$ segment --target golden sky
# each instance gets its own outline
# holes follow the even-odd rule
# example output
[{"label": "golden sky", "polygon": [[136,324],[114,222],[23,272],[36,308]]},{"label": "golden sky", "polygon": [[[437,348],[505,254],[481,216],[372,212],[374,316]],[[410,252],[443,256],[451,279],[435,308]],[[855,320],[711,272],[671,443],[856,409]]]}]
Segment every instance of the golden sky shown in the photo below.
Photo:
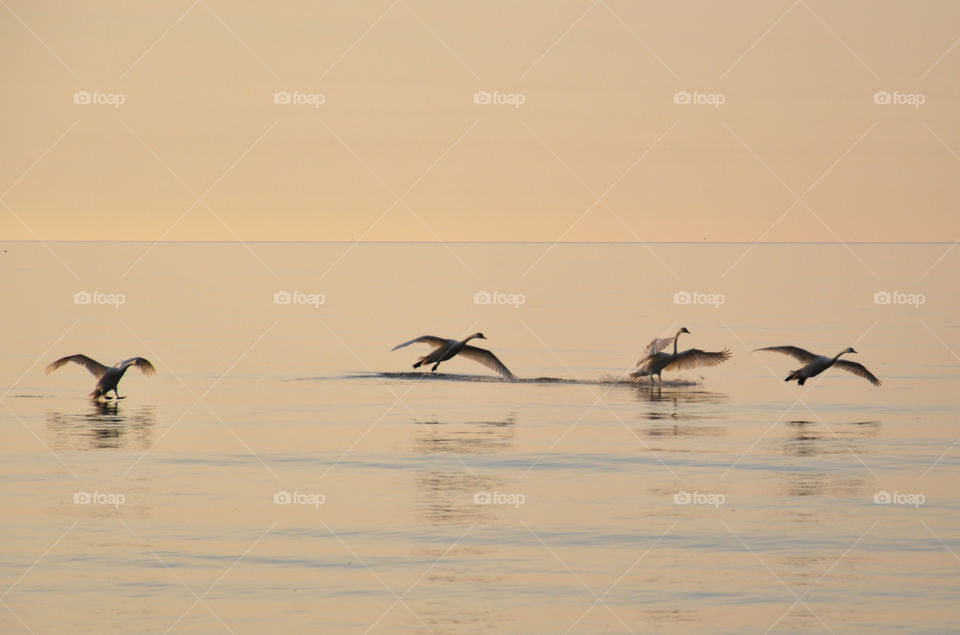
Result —
[{"label": "golden sky", "polygon": [[0,10],[5,98],[0,103],[0,239],[87,240],[182,240],[899,241],[960,239],[960,85],[960,3],[930,2],[775,0],[761,2],[578,0],[541,2],[406,0],[271,3],[211,0],[146,3],[5,0]]}]

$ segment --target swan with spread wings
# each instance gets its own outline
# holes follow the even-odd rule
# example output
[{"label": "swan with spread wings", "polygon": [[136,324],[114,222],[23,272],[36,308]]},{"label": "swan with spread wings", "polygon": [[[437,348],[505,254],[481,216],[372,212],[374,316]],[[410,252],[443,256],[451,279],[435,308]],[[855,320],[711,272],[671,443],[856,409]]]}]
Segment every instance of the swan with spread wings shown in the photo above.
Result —
[{"label": "swan with spread wings", "polygon": [[851,346],[832,357],[815,354],[801,348],[793,346],[776,346],[757,349],[755,351],[770,351],[782,353],[795,358],[804,365],[800,368],[793,371],[786,377],[785,381],[796,380],[801,387],[806,380],[820,374],[831,367],[835,367],[845,370],[869,381],[875,386],[881,386],[881,381],[860,363],[843,360],[839,358],[845,354],[858,353]]},{"label": "swan with spread wings", "polygon": [[[731,352],[726,348],[720,351],[711,352],[693,348],[678,352],[678,339],[681,334],[691,334],[687,327],[681,327],[673,337],[667,338],[658,338],[651,341],[646,348],[643,356],[637,363],[638,369],[629,375],[635,378],[650,376],[652,383],[655,375],[662,383],[661,372],[665,370],[679,370],[689,368],[717,366],[731,358]],[[673,352],[662,352],[672,344]]]},{"label": "swan with spread wings", "polygon": [[89,396],[94,400],[105,399],[113,399],[106,394],[112,390],[118,400],[125,398],[120,396],[117,391],[118,384],[128,368],[135,366],[139,368],[143,374],[148,376],[153,375],[156,371],[153,365],[146,359],[142,357],[135,357],[119,362],[114,367],[108,367],[83,354],[77,354],[58,359],[45,367],[44,372],[49,374],[70,362],[76,363],[86,368],[98,380],[95,389]]},{"label": "swan with spread wings", "polygon": [[482,333],[477,332],[461,340],[443,338],[430,335],[425,335],[395,346],[392,350],[396,350],[417,343],[424,343],[433,346],[434,350],[427,355],[420,358],[412,367],[417,368],[432,364],[431,372],[436,371],[440,363],[449,360],[458,355],[462,356],[482,364],[495,371],[509,381],[517,381],[516,377],[491,351],[467,344],[472,339],[487,339]]}]

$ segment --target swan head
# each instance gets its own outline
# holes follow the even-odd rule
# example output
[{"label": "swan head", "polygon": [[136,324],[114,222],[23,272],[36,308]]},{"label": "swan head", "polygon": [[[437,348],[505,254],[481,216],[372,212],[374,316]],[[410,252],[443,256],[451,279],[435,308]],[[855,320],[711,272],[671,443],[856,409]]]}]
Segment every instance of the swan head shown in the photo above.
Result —
[{"label": "swan head", "polygon": [[682,327],[678,333],[679,334],[683,333],[688,334],[692,334],[686,327]]},{"label": "swan head", "polygon": [[475,332],[471,337],[472,340],[474,338],[479,339],[488,339],[480,332]]},{"label": "swan head", "polygon": [[844,352],[845,353],[851,353],[856,354],[857,352],[852,347],[848,347]]}]

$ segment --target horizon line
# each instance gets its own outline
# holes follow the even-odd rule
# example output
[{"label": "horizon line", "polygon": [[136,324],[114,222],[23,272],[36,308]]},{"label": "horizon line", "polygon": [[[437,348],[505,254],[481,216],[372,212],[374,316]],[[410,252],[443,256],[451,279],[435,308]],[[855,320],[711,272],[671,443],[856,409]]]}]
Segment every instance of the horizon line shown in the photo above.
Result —
[{"label": "horizon line", "polygon": [[121,239],[99,240],[77,239],[0,239],[0,244],[13,243],[87,243],[98,244],[107,243],[140,244],[213,244],[235,245],[256,244],[388,244],[445,245],[455,244],[468,245],[657,245],[898,245],[950,245],[957,244],[958,240],[948,241],[748,241],[578,241],[518,240],[451,240],[447,241],[435,240],[158,240],[127,240]]}]

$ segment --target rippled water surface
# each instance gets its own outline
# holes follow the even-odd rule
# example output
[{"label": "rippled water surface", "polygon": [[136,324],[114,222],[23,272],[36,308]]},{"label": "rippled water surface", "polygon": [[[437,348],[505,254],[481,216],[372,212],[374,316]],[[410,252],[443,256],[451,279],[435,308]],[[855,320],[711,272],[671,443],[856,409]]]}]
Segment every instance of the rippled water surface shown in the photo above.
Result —
[{"label": "rippled water surface", "polygon": [[[960,252],[943,245],[654,245],[180,244],[6,243],[1,256],[6,360],[0,369],[4,521],[0,530],[0,628],[5,632],[710,632],[944,632],[960,618],[960,537],[957,279]],[[476,331],[521,381],[509,384],[470,360],[450,360],[433,377],[410,369],[424,348],[389,349],[420,334],[460,337]],[[686,326],[679,346],[734,352],[721,366],[664,374],[664,386],[624,379],[647,342]],[[834,369],[800,387],[782,380],[798,364],[790,357],[751,350],[783,343],[831,354],[847,348],[884,382],[881,388]],[[74,352],[108,363],[142,354],[158,368],[153,378],[131,369],[120,383],[120,402],[93,405],[86,397],[95,380],[76,364],[44,376],[43,365]]]}]

